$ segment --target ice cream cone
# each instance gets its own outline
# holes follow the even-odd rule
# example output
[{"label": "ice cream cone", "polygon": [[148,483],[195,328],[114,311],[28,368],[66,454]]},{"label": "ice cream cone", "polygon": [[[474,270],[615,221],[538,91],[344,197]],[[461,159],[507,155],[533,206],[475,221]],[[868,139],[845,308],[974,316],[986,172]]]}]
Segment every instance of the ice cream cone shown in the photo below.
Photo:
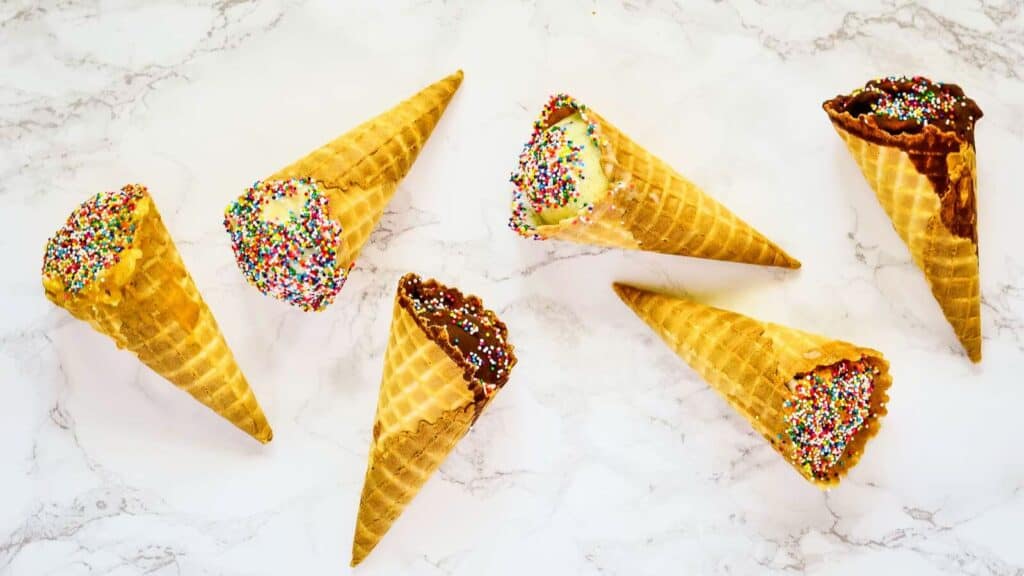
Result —
[{"label": "ice cream cone", "polygon": [[364,123],[270,176],[266,180],[285,180],[293,178],[312,178],[322,186],[330,201],[330,213],[343,224],[343,250],[338,257],[341,262],[353,263],[392,197],[399,182],[408,172],[462,81],[464,73],[460,70],[428,87],[384,113]]},{"label": "ice cream cone", "polygon": [[[501,336],[504,348],[504,374],[497,384],[482,384],[477,375],[479,369],[457,348],[458,337],[452,336],[451,331],[431,328],[419,315],[407,295],[407,290],[420,280],[413,275],[407,275],[400,283],[394,307],[390,338],[387,349],[368,463],[353,540],[352,565],[357,565],[370,553],[429,477],[433,474],[501,387],[516,362],[511,345]],[[483,327],[507,336],[507,328],[490,311],[482,311]],[[466,297],[466,301],[482,310],[482,304],[474,297]],[[441,286],[431,281],[423,285],[430,287]]]},{"label": "ice cream cone", "polygon": [[[211,312],[195,286],[150,196],[142,186],[126,186],[123,193],[133,195],[134,208],[125,216],[134,223],[133,240],[93,278],[85,278],[84,285],[70,284],[56,270],[55,261],[69,252],[66,239],[54,238],[48,246],[44,267],[43,284],[47,298],[113,339],[117,346],[132,351],[143,363],[245,432],[264,443],[271,441],[272,431],[253,393],[225,341]],[[65,271],[78,269],[81,263],[71,261]]]},{"label": "ice cream cone", "polygon": [[[980,294],[976,223],[977,212],[975,200],[976,166],[973,141],[956,141],[955,136],[935,135],[929,138],[891,138],[885,143],[877,143],[853,116],[826,108],[837,132],[841,136],[917,265],[924,273],[933,294],[960,342],[973,362],[981,361]],[[958,222],[952,226],[945,221],[952,222],[954,210]],[[944,183],[945,190],[937,190],[936,182]]]},{"label": "ice cream cone", "polygon": [[[685,361],[715,389],[807,480],[823,488],[838,484],[843,475],[857,463],[868,440],[878,432],[881,417],[886,414],[887,390],[891,383],[887,362],[879,352],[784,326],[763,322],[736,313],[616,283],[614,289],[621,299],[663,339],[673,351]],[[816,474],[796,457],[789,437],[790,425],[787,421],[787,408],[795,397],[791,382],[798,376],[844,361],[856,362],[861,360],[878,370],[870,397],[870,414],[849,441],[837,462],[826,473]]]},{"label": "ice cream cone", "polygon": [[532,222],[515,207],[511,226],[522,235],[539,239],[554,239],[619,248],[644,250],[669,254],[791,268],[798,268],[800,263],[654,155],[634,142],[598,114],[569,96],[560,95],[553,98],[538,124],[541,130],[572,114],[579,113],[592,126],[593,136],[600,146],[602,168],[609,184],[606,194],[586,211],[555,224]]}]

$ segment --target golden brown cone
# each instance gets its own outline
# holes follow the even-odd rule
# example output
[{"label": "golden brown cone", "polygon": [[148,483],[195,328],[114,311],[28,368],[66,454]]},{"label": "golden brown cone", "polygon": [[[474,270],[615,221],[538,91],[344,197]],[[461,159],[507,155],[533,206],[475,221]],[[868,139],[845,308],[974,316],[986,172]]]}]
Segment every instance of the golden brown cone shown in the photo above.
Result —
[{"label": "golden brown cone", "polygon": [[[837,132],[842,138],[912,256],[915,263],[924,272],[933,294],[960,342],[973,362],[980,362],[982,354],[978,247],[971,239],[955,235],[942,223],[942,203],[932,181],[915,166],[906,152],[897,147],[874,143],[843,128],[834,111],[827,109]],[[976,178],[976,164],[973,144],[964,142],[958,152],[947,154],[945,165],[950,182],[971,182],[972,195]]]},{"label": "golden brown cone", "polygon": [[[669,254],[799,269],[800,263],[664,162],[637,144],[591,109],[586,107],[586,116],[595,123],[601,144],[602,166],[609,182],[609,191],[586,218],[571,218],[554,225],[539,225],[534,232],[538,237],[628,249],[636,249]],[[551,125],[560,118],[557,113],[550,120]]]},{"label": "golden brown cone", "polygon": [[462,82],[463,74],[461,70],[427,87],[389,110],[362,124],[267,178],[271,180],[311,177],[317,180],[329,199],[331,213],[343,226],[343,248],[338,262],[353,263],[393,195],[399,182],[407,173]]},{"label": "golden brown cone", "polygon": [[46,298],[113,339],[118,347],[133,351],[143,363],[248,434],[265,444],[274,436],[265,416],[225,341],[213,316],[194,284],[150,196],[146,194],[137,204],[136,210],[139,220],[134,242],[123,259],[77,293],[66,292],[60,279],[43,276]]},{"label": "golden brown cone", "polygon": [[416,428],[374,443],[371,462],[366,472],[352,549],[351,565],[356,566],[365,559],[409,503],[469,429],[475,418],[476,410],[472,405],[465,408],[443,412],[434,422],[420,421]]},{"label": "golden brown cone", "polygon": [[[411,313],[401,303],[396,295],[390,336],[387,349],[367,468],[353,540],[351,564],[356,566],[371,552],[411,500],[440,465],[494,396],[477,398],[465,378],[466,367],[457,362],[419,326]],[[515,363],[514,353],[509,345],[510,369]]]},{"label": "golden brown cone", "polygon": [[[663,339],[673,351],[685,361],[714,388],[807,480],[822,488],[834,486],[858,461],[868,440],[878,433],[881,417],[886,414],[887,391],[891,383],[887,362],[880,352],[783,326],[764,322],[732,312],[621,284],[615,284],[614,289],[621,299]],[[870,420],[859,432],[847,448],[845,456],[828,478],[818,479],[792,458],[786,433],[784,402],[792,396],[787,384],[797,375],[844,360],[855,361],[863,358],[881,371],[875,379]]]}]

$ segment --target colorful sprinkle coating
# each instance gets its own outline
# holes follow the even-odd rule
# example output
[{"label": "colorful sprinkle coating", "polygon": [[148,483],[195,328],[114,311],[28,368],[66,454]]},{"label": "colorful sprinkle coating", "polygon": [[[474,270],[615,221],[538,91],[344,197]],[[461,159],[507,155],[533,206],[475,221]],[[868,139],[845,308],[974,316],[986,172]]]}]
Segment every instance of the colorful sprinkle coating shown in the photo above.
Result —
[{"label": "colorful sprinkle coating", "polygon": [[[313,179],[294,179],[285,181],[258,181],[227,208],[223,224],[230,235],[237,263],[247,280],[260,291],[307,311],[321,310],[331,303],[344,284],[352,263],[338,263],[337,258],[342,239],[342,225],[328,216],[328,200]],[[276,201],[286,202],[291,198],[298,211],[289,209],[281,219],[268,219],[264,211]],[[304,199],[300,205],[297,196]]]},{"label": "colorful sprinkle coating", "polygon": [[[579,199],[577,184],[584,176],[584,166],[580,154],[584,146],[573,142],[567,138],[565,127],[552,125],[551,118],[558,111],[568,111],[578,114],[587,125],[587,133],[599,151],[602,147],[598,134],[598,126],[588,117],[586,106],[565,94],[555,94],[546,104],[539,118],[534,122],[532,134],[522,150],[517,168],[509,178],[514,186],[512,213],[509,223],[510,228],[526,238],[541,239],[536,233],[536,213],[550,207],[563,207]],[[581,211],[593,211],[593,206],[588,204],[581,207]]]},{"label": "colorful sprinkle coating", "polygon": [[137,225],[134,215],[137,202],[146,196],[147,190],[143,185],[126,185],[120,191],[99,193],[79,206],[69,217],[66,222],[47,243],[43,266],[43,275],[63,281],[65,291],[72,294],[81,290],[104,271],[120,262],[120,254],[133,244]]},{"label": "colorful sprinkle coating", "polygon": [[513,359],[508,352],[509,346],[505,330],[498,327],[477,299],[466,299],[458,290],[434,284],[424,285],[418,277],[410,276],[403,281],[403,288],[409,299],[414,313],[425,317],[428,324],[443,327],[453,345],[459,349],[466,360],[477,368],[473,383],[484,397],[491,397],[507,380]]},{"label": "colorful sprinkle coating", "polygon": [[958,87],[953,91],[941,84],[919,76],[891,76],[870,81],[863,89],[855,90],[850,96],[855,96],[863,92],[875,93],[879,95],[878,99],[870,104],[871,113],[876,116],[902,121],[912,121],[924,126],[934,122],[954,123],[957,109],[967,106],[966,98]]},{"label": "colorful sprinkle coating", "polygon": [[879,373],[878,369],[862,360],[854,362],[844,360],[830,366],[820,367],[810,373],[797,375],[789,385],[793,393],[792,399],[785,402],[787,430],[786,435],[791,443],[793,459],[807,472],[817,479],[826,479],[835,467],[842,462],[847,446],[871,417],[871,400],[874,390],[874,379]]}]

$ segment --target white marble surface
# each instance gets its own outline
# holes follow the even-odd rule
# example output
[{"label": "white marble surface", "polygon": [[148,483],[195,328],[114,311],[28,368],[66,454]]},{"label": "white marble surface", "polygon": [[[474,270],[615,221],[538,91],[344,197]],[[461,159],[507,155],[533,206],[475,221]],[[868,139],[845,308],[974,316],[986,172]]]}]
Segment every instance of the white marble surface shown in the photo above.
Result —
[{"label": "white marble surface", "polygon": [[[1024,574],[1024,455],[1019,445],[1024,363],[1024,200],[1024,5],[1018,0],[945,2],[799,1],[479,3],[470,0],[413,2],[194,2],[94,3],[15,0],[0,4],[0,249],[3,264],[0,366],[0,575],[345,574],[395,286],[402,272],[419,271],[480,294],[508,323],[521,360],[507,388],[362,567],[363,574]],[[863,460],[838,489],[824,494],[802,480],[614,297],[608,285],[618,278],[689,290],[716,304],[879,348],[891,358],[895,380],[888,419]],[[274,443],[259,447],[44,298],[38,277],[44,241],[79,200],[131,180],[149,185],[173,235],[275,428]],[[570,90],[804,261],[800,272],[520,240],[506,229],[509,172],[547,93]],[[323,314],[309,315],[257,294],[236,271],[220,221],[224,205],[248,184],[459,66],[467,79],[396,198],[337,303]],[[984,364],[969,365],[909,256],[819,107],[822,100],[877,75],[910,72],[960,82],[986,112],[978,127],[984,347]]]}]

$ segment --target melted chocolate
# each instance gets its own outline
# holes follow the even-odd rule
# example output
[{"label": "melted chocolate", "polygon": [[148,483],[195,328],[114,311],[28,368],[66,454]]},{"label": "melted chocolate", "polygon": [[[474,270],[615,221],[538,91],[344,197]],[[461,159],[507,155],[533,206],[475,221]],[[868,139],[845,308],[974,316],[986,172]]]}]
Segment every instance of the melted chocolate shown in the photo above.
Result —
[{"label": "melted chocolate", "polygon": [[466,297],[459,290],[446,287],[432,280],[424,282],[416,275],[408,274],[400,282],[400,302],[416,316],[417,321],[449,354],[453,359],[467,370],[475,394],[480,398],[488,397],[507,382],[515,358],[507,339],[507,328],[489,311],[484,308],[481,301],[473,296]]},{"label": "melted chocolate", "polygon": [[845,111],[855,117],[870,116],[876,125],[890,134],[919,133],[927,126],[932,125],[945,132],[954,132],[973,143],[974,124],[983,114],[977,104],[965,95],[958,85],[937,83],[922,77],[890,77],[869,81],[864,88],[845,96],[838,96],[833,100],[835,109],[840,112]]},{"label": "melted chocolate", "polygon": [[907,153],[915,168],[931,182],[941,202],[941,219],[946,228],[954,235],[971,240],[976,245],[976,202],[973,171],[961,168],[951,171],[949,159],[951,154],[964,153],[965,148],[974,148],[974,124],[983,114],[977,104],[957,85],[937,83],[922,77],[892,77],[869,81],[864,88],[847,95],[840,95],[824,103],[824,108],[839,127],[869,141],[880,145],[897,147]]}]

